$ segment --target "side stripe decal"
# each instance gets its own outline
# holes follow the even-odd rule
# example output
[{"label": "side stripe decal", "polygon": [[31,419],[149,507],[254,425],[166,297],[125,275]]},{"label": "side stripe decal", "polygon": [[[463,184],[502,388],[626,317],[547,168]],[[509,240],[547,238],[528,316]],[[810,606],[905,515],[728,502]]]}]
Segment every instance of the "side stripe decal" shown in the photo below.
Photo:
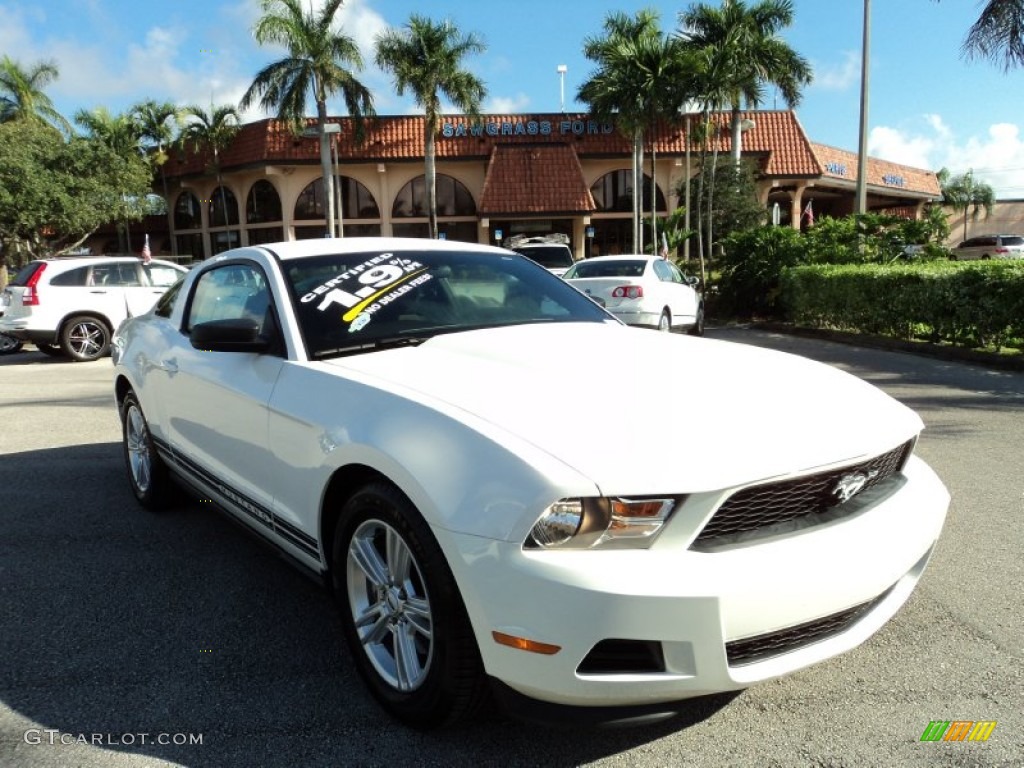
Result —
[{"label": "side stripe decal", "polygon": [[281,538],[318,559],[320,554],[316,539],[274,513],[269,509],[237,489],[227,484],[206,470],[196,462],[179,451],[174,450],[168,443],[154,436],[153,441],[162,458],[183,473],[212,488],[231,503],[234,508],[243,512],[252,520],[268,531],[275,533]]}]

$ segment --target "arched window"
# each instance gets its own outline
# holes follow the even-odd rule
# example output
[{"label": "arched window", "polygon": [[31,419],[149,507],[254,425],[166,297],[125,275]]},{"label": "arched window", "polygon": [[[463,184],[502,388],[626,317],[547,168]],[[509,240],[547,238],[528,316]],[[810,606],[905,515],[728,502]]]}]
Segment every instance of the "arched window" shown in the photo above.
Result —
[{"label": "arched window", "polygon": [[220,186],[214,190],[208,202],[208,215],[211,228],[239,224],[239,214],[237,200],[232,191],[226,187]]},{"label": "arched window", "polygon": [[197,229],[201,228],[201,210],[199,201],[191,192],[183,191],[178,197],[175,203],[174,212],[174,226],[176,230],[180,230]]},{"label": "arched window", "polygon": [[[476,216],[476,208],[472,196],[463,184],[450,176],[438,174],[436,178],[437,217],[456,216]],[[395,199],[392,211],[392,218],[405,218],[428,217],[428,212],[425,176],[419,176],[409,182],[400,190]]]},{"label": "arched window", "polygon": [[251,187],[247,197],[246,208],[246,223],[251,224],[277,222],[282,220],[282,207],[280,198],[275,187],[268,180],[259,180]]},{"label": "arched window", "polygon": [[[378,204],[369,189],[356,179],[346,176],[335,176],[335,183],[340,185],[342,204],[342,218],[346,220],[363,219],[380,219],[380,214]],[[323,179],[318,177],[307,185],[298,196],[294,211],[294,220],[324,219],[326,208],[324,198]]]},{"label": "arched window", "polygon": [[[631,212],[633,208],[632,196],[633,184],[632,170],[627,169],[609,172],[600,178],[590,187],[598,212]],[[645,174],[643,178],[643,210],[650,211],[650,176]],[[667,211],[666,200],[660,188],[657,189],[657,211],[662,212]]]}]

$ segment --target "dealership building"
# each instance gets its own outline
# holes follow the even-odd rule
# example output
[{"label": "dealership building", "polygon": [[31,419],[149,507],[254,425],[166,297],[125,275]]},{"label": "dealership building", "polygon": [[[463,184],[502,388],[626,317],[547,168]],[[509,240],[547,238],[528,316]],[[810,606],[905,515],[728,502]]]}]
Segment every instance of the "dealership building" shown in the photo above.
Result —
[{"label": "dealership building", "polygon": [[[631,247],[632,149],[631,139],[585,114],[444,116],[436,138],[437,205],[440,234],[450,240],[500,244],[516,234],[567,234],[577,257],[626,252]],[[174,228],[167,233],[167,218],[153,218],[131,230],[131,249],[141,251],[143,234],[149,234],[153,253],[170,254],[173,248],[183,258],[204,258],[239,245],[323,237],[327,228],[318,138],[308,135],[316,124],[310,119],[304,134],[295,134],[286,123],[268,119],[244,125],[231,145],[220,152],[218,170],[206,153],[181,150],[164,165]],[[420,115],[365,118],[360,141],[352,118],[331,118],[332,157],[340,193],[338,229],[343,236],[380,235],[427,237],[428,224],[424,176],[425,119]],[[742,113],[742,156],[756,162],[758,198],[781,226],[806,227],[810,216],[841,216],[854,212],[858,167],[857,154],[810,141],[793,111],[758,111]],[[701,117],[694,115],[648,136],[645,148],[645,196],[649,198],[652,153],[656,159],[657,211],[664,216],[684,203],[675,194],[681,180],[698,171],[700,148],[693,137]],[[925,204],[941,198],[936,173],[871,158],[867,159],[867,208],[913,218],[920,216]],[[730,152],[729,115],[718,115],[717,152]],[[93,251],[108,250],[109,242],[93,242]]]}]

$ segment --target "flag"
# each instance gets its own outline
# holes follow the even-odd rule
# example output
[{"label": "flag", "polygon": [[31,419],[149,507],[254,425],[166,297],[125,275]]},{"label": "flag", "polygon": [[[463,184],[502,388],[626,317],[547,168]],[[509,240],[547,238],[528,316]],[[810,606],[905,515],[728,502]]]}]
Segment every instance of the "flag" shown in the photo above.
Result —
[{"label": "flag", "polygon": [[814,214],[812,205],[812,201],[809,201],[803,213],[803,217],[806,217],[808,226],[814,226]]},{"label": "flag", "polygon": [[147,264],[151,262],[152,257],[149,240],[148,233],[145,235],[144,246],[143,244],[142,255],[143,263]]},{"label": "flag", "polygon": [[669,255],[669,248],[666,233],[663,231],[661,234],[661,244],[660,255],[662,259],[668,259]]}]

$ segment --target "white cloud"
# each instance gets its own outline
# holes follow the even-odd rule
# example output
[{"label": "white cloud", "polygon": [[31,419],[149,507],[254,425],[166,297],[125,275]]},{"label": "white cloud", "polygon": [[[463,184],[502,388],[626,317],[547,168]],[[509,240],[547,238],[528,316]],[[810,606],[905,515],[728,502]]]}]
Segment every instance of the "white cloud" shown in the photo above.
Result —
[{"label": "white cloud", "polygon": [[897,128],[882,126],[874,128],[870,133],[868,151],[873,156],[912,166],[937,170],[944,167],[957,174],[973,169],[976,177],[992,186],[998,199],[1024,198],[1024,143],[1019,125],[1008,123],[992,124],[984,136],[973,135],[965,138],[959,138],[938,114],[922,115],[920,125]]},{"label": "white cloud", "polygon": [[511,97],[489,97],[482,110],[486,113],[497,114],[514,114],[528,111],[530,100],[526,94],[520,93]]},{"label": "white cloud", "polygon": [[832,63],[825,65],[814,65],[813,70],[814,77],[811,86],[833,91],[845,91],[854,86],[859,85],[861,64],[859,53],[852,51],[843,51],[842,60],[839,64]]}]

